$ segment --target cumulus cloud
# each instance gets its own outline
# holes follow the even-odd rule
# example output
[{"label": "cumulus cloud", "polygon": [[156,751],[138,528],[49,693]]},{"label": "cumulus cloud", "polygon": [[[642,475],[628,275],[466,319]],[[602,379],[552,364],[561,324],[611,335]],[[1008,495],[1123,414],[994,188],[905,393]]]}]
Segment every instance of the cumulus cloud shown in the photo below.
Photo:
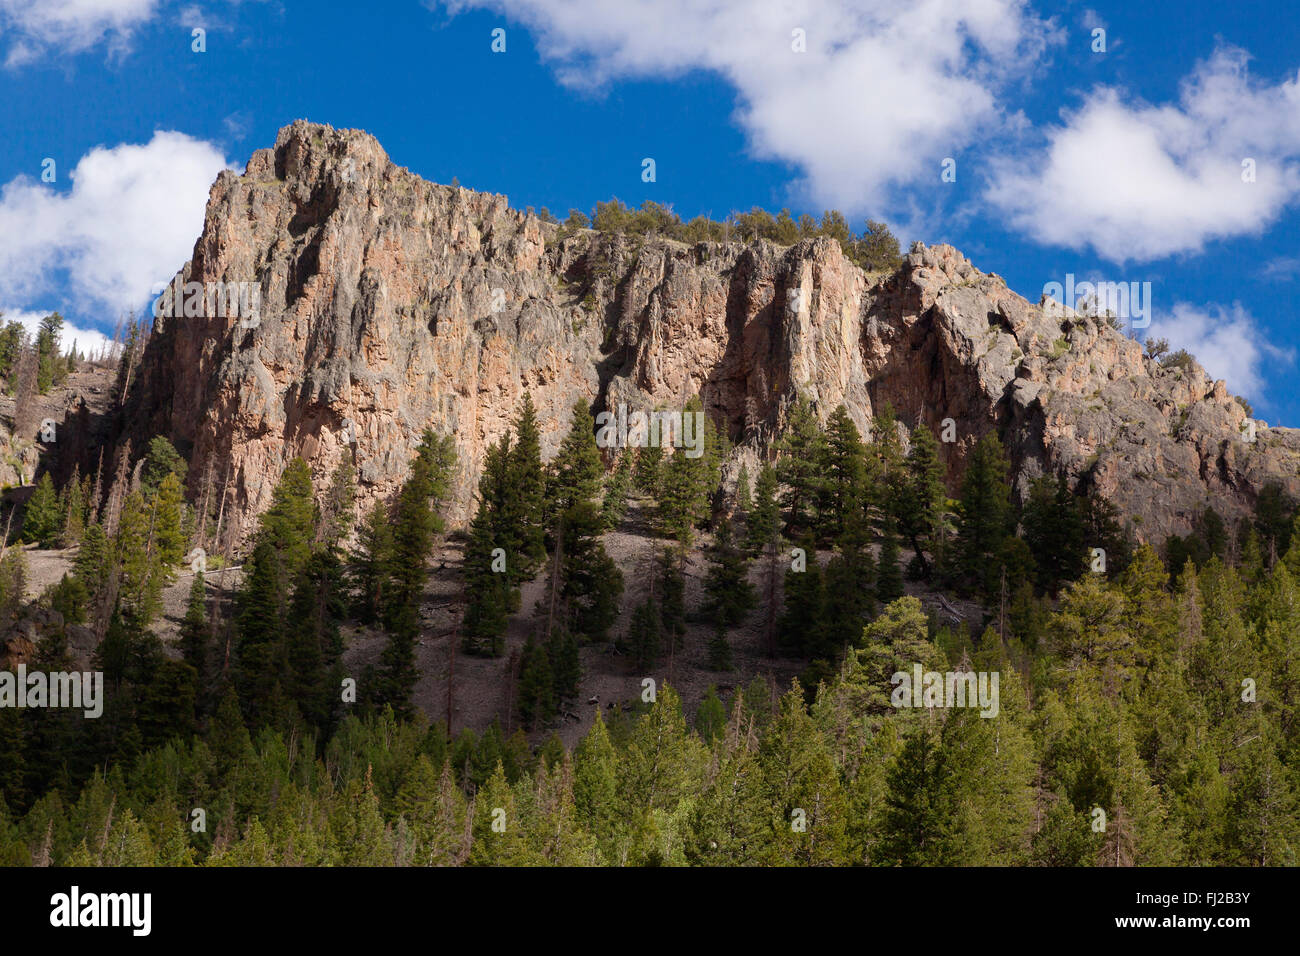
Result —
[{"label": "cumulus cloud", "polygon": [[[112,343],[111,338],[99,330],[87,329],[71,323],[65,318],[60,341],[61,349],[64,353],[70,352],[75,344],[76,350],[89,356],[105,351]],[[6,324],[11,321],[19,321],[32,337],[36,335],[41,320],[56,309],[31,311],[7,309],[0,306],[0,323]]]},{"label": "cumulus cloud", "polygon": [[1091,246],[1098,255],[1115,262],[1143,261],[1201,249],[1208,240],[1261,233],[1300,197],[1300,75],[1272,86],[1251,79],[1244,51],[1222,48],[1183,81],[1178,104],[1154,105],[1130,101],[1116,88],[1100,87],[1089,93],[1080,109],[1063,115],[1063,124],[1046,131],[1044,145],[1024,158],[1000,163],[986,198],[1009,216],[1012,224],[1038,242],[1078,249]]},{"label": "cumulus cloud", "polygon": [[81,53],[102,43],[112,52],[120,53],[125,50],[134,31],[156,14],[160,0],[0,0],[0,35],[9,41],[5,54],[5,64],[13,68],[31,62],[50,50],[68,53]]},{"label": "cumulus cloud", "polygon": [[159,131],[147,144],[98,147],[87,153],[70,173],[71,189],[62,192],[23,175],[0,188],[0,301],[19,304],[46,301],[57,293],[67,308],[102,311],[110,323],[124,310],[141,306],[156,284],[168,281],[188,259],[201,228],[210,185],[227,163],[214,145],[177,132]]},{"label": "cumulus cloud", "polygon": [[1166,338],[1173,349],[1184,349],[1194,356],[1212,378],[1225,380],[1231,392],[1264,402],[1263,388],[1265,380],[1264,366],[1273,363],[1293,365],[1296,357],[1293,349],[1283,348],[1273,343],[1268,332],[1240,304],[1197,306],[1178,302],[1169,313],[1157,316],[1148,330],[1148,338]]},{"label": "cumulus cloud", "polygon": [[[1029,14],[1022,0],[921,0],[903,5],[890,0],[626,0],[615,5],[603,0],[452,0],[446,5],[454,13],[470,7],[488,8],[531,30],[543,58],[553,63],[562,82],[577,86],[597,86],[619,77],[674,77],[697,69],[718,73],[739,91],[738,119],[756,156],[796,164],[805,176],[801,184],[809,200],[855,212],[878,210],[888,189],[926,177],[938,182],[941,163],[1000,120],[999,91],[1008,80],[1036,63],[1042,50],[1057,38],[1052,28]],[[795,52],[799,39],[800,30],[807,52]]]}]

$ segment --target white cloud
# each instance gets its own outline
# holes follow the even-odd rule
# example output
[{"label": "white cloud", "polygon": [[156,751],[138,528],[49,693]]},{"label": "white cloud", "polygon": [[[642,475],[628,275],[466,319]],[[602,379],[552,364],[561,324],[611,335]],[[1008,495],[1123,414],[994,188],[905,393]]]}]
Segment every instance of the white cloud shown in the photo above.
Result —
[{"label": "white cloud", "polygon": [[[1223,48],[1185,79],[1177,106],[1129,103],[1117,89],[1101,87],[1092,92],[1078,111],[1064,115],[1064,124],[1046,132],[1046,145],[1026,158],[999,163],[987,199],[1010,216],[1012,224],[1038,242],[1078,249],[1088,246],[1110,261],[1148,260],[1178,253],[1199,251],[1209,240],[1261,233],[1300,197],[1300,75],[1271,87],[1249,78],[1245,52]],[[1243,182],[1243,160],[1254,160],[1255,182]]]},{"label": "white cloud", "polygon": [[70,174],[72,189],[62,191],[20,175],[0,189],[0,301],[19,304],[49,301],[56,294],[67,309],[104,312],[105,323],[148,300],[153,285],[169,280],[189,258],[202,226],[210,184],[227,163],[214,145],[176,132],[159,131],[147,144],[95,148],[85,155]]},{"label": "white cloud", "polygon": [[1173,349],[1185,349],[1193,355],[1212,378],[1225,380],[1231,392],[1259,401],[1264,401],[1264,365],[1270,363],[1295,364],[1295,350],[1274,345],[1267,331],[1238,303],[1229,307],[1213,304],[1203,307],[1178,302],[1170,313],[1155,317],[1146,337],[1167,339]]},{"label": "white cloud", "polygon": [[1260,271],[1260,275],[1264,278],[1279,281],[1289,281],[1300,276],[1300,256],[1281,256],[1268,261]]},{"label": "white cloud", "polygon": [[[1035,65],[1044,46],[1057,39],[1051,27],[1028,14],[1023,0],[921,0],[903,5],[890,0],[712,0],[623,0],[450,0],[451,11],[484,6],[528,27],[544,58],[557,64],[560,80],[575,86],[598,86],[616,77],[672,77],[697,69],[716,72],[739,92],[737,118],[757,156],[796,164],[803,172],[802,188],[811,202],[837,206],[849,213],[880,212],[888,187],[929,179],[938,183],[941,162],[1001,121],[997,94],[1009,77]],[[804,30],[806,53],[793,52],[793,30]],[[654,143],[647,143],[645,155],[654,156]],[[661,182],[672,173],[660,168]]]},{"label": "white cloud", "polygon": [[160,0],[0,0],[0,35],[10,40],[5,56],[6,66],[20,66],[35,60],[51,49],[72,54],[83,52],[103,42],[112,53],[120,53],[125,50],[135,29],[156,15]]},{"label": "white cloud", "polygon": [[[65,319],[60,340],[62,352],[66,353],[70,351],[75,343],[78,352],[88,355],[96,354],[111,345],[112,339],[102,332],[73,325]],[[20,321],[32,337],[36,335],[41,319],[57,309],[30,311],[7,309],[0,307],[0,324],[6,324],[11,321]]]}]

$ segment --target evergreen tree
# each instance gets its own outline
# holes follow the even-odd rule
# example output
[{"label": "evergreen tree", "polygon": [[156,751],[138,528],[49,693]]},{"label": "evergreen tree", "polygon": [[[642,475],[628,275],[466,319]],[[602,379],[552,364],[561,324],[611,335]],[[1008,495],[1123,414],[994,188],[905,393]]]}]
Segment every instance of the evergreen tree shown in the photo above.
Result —
[{"label": "evergreen tree", "polygon": [[38,544],[42,548],[54,547],[57,543],[63,528],[63,512],[50,475],[47,471],[37,483],[35,490],[28,502],[24,513],[22,537],[25,542]]},{"label": "evergreen tree", "polygon": [[343,648],[340,626],[345,615],[344,574],[339,556],[332,548],[314,551],[295,581],[286,640],[286,671],[282,687],[305,721],[322,734],[332,727],[336,700],[343,675],[341,660]]},{"label": "evergreen tree", "polygon": [[674,539],[683,547],[689,547],[693,541],[695,528],[707,518],[709,509],[709,456],[702,454],[696,458],[691,457],[687,449],[675,449],[661,469],[657,507],[657,516],[661,532],[666,536]]},{"label": "evergreen tree", "polygon": [[660,630],[661,624],[658,611],[653,600],[649,598],[634,609],[628,630],[627,643],[633,666],[643,671],[653,667],[659,655],[660,649]]},{"label": "evergreen tree", "polygon": [[618,600],[623,591],[623,574],[607,553],[599,537],[604,528],[601,513],[592,501],[581,501],[566,512],[563,523],[563,558],[560,593],[568,608],[570,630],[592,641],[603,641],[618,612]]},{"label": "evergreen tree", "polygon": [[591,501],[599,495],[604,469],[593,428],[593,418],[588,400],[581,398],[575,404],[572,411],[572,424],[553,463],[546,499],[553,519],[578,504]]},{"label": "evergreen tree", "polygon": [[825,426],[824,462],[818,468],[822,478],[818,496],[818,517],[819,537],[823,540],[834,540],[844,533],[848,525],[865,508],[865,491],[864,448],[858,431],[845,406],[840,404],[831,414]]},{"label": "evergreen tree", "polygon": [[600,711],[597,710],[592,727],[575,749],[573,764],[573,798],[578,823],[594,836],[605,862],[612,865],[625,863],[619,849],[618,829],[620,820],[620,806],[618,772],[618,755],[611,741]]},{"label": "evergreen tree", "polygon": [[1044,475],[1032,483],[1022,518],[1024,538],[1034,558],[1039,587],[1055,595],[1062,583],[1074,580],[1085,571],[1086,558],[1083,521],[1076,498],[1069,490],[1063,476],[1054,480]]},{"label": "evergreen tree", "polygon": [[252,551],[245,563],[245,573],[237,604],[240,697],[248,714],[273,722],[279,720],[284,706],[283,683],[287,676],[287,628],[292,587],[309,558],[315,535],[313,490],[307,464],[299,457],[289,463],[273,492],[271,507],[260,517]]},{"label": "evergreen tree", "polygon": [[662,467],[663,453],[662,446],[656,445],[637,448],[633,479],[634,486],[641,494],[654,498],[658,498]]},{"label": "evergreen tree", "polygon": [[141,488],[148,497],[156,496],[164,478],[173,474],[182,488],[186,479],[187,465],[172,443],[163,436],[157,435],[150,440],[141,472]]},{"label": "evergreen tree", "polygon": [[823,586],[822,570],[810,539],[806,539],[800,544],[806,554],[805,567],[801,570],[794,564],[785,572],[784,587],[784,611],[780,620],[777,636],[779,645],[790,656],[810,657],[814,649],[824,646],[821,630],[825,596]]},{"label": "evergreen tree", "polygon": [[515,562],[518,568],[516,580],[528,580],[545,559],[544,539],[546,527],[546,477],[541,460],[540,433],[536,411],[530,393],[525,392],[521,412],[515,422],[514,441],[508,461],[509,487],[518,503],[516,532],[519,554]]},{"label": "evergreen tree", "polygon": [[470,653],[497,656],[502,653],[510,613],[517,607],[517,595],[510,572],[510,562],[521,560],[520,522],[511,501],[513,490],[509,485],[511,452],[507,438],[489,448],[480,482],[478,507],[470,526],[463,566],[465,586],[466,611],[462,626],[465,650]]},{"label": "evergreen tree", "polygon": [[209,631],[206,603],[206,584],[202,572],[195,574],[190,589],[185,616],[182,621],[180,632],[180,644],[183,658],[194,670],[198,678],[200,687],[206,687],[209,674],[209,645],[211,637]]},{"label": "evergreen tree", "polygon": [[628,505],[628,497],[632,484],[631,454],[625,453],[621,455],[606,487],[602,508],[603,521],[607,529],[616,529],[621,523],[626,513]]},{"label": "evergreen tree", "polygon": [[549,654],[545,645],[536,643],[530,635],[525,644],[520,661],[518,696],[519,715],[524,724],[531,729],[536,729],[555,715],[554,678]]},{"label": "evergreen tree", "polygon": [[824,597],[821,626],[816,635],[817,643],[809,648],[809,655],[815,659],[835,660],[843,651],[860,637],[873,605],[871,597],[875,571],[870,552],[857,540],[850,536],[843,540],[837,554],[830,559],[824,571]]},{"label": "evergreen tree", "polygon": [[114,566],[120,577],[119,601],[123,612],[128,618],[128,627],[144,630],[162,608],[161,594],[167,575],[156,544],[153,509],[138,491],[131,491],[124,499],[117,530],[112,543]]},{"label": "evergreen tree", "polygon": [[776,496],[778,488],[777,471],[765,463],[760,470],[756,485],[755,498],[752,510],[748,513],[746,523],[746,543],[751,553],[758,553],[769,548],[774,542],[777,535],[779,519],[779,507]]},{"label": "evergreen tree", "polygon": [[664,549],[659,556],[658,565],[658,603],[662,636],[666,639],[669,649],[675,653],[681,648],[687,628],[686,613],[685,580],[677,554],[672,549]]},{"label": "evergreen tree", "polygon": [[86,529],[75,561],[73,573],[88,591],[88,607],[94,609],[98,607],[110,570],[111,559],[109,542],[100,523],[91,523]]},{"label": "evergreen tree", "polygon": [[357,612],[363,622],[371,623],[378,620],[381,609],[386,603],[393,549],[392,526],[383,502],[376,502],[364,519],[358,533],[358,546],[351,556],[351,572],[358,593]]},{"label": "evergreen tree", "polygon": [[67,366],[60,353],[60,343],[63,317],[56,311],[41,319],[36,339],[36,348],[38,363],[37,383],[40,394],[46,394],[53,385],[61,383],[67,376]]},{"label": "evergreen tree", "polygon": [[59,543],[62,547],[71,547],[80,543],[85,531],[87,512],[86,490],[80,474],[79,467],[74,467],[73,475],[63,489],[60,501],[60,507],[62,514],[62,526]]},{"label": "evergreen tree", "polygon": [[942,547],[946,506],[946,490],[944,482],[944,467],[939,458],[939,446],[932,431],[922,422],[911,434],[911,447],[907,454],[895,498],[899,532],[912,546],[922,577],[929,578],[931,567],[925,556],[925,549],[937,554]]},{"label": "evergreen tree", "polygon": [[731,648],[727,638],[726,628],[718,621],[714,626],[707,644],[707,657],[706,666],[713,671],[730,671],[733,666],[733,660]]},{"label": "evergreen tree", "polygon": [[890,513],[885,520],[876,577],[875,596],[882,604],[887,604],[904,595],[903,573],[900,564],[900,551],[895,518]]},{"label": "evergreen tree", "polygon": [[167,573],[180,564],[186,553],[187,537],[184,530],[184,499],[179,479],[175,473],[169,473],[162,479],[152,500],[152,517],[158,560]]},{"label": "evergreen tree", "polygon": [[577,640],[572,634],[566,631],[555,630],[552,634],[546,647],[551,664],[553,680],[553,697],[557,706],[578,696],[582,673]]},{"label": "evergreen tree", "polygon": [[822,491],[824,477],[822,471],[825,454],[826,439],[811,405],[801,396],[790,408],[786,431],[777,446],[779,457],[776,466],[776,476],[785,489],[779,501],[786,512],[786,534],[797,535],[814,529],[816,516],[815,508]]},{"label": "evergreen tree", "polygon": [[732,541],[730,522],[724,517],[720,522],[713,546],[710,550],[704,581],[705,602],[703,608],[704,616],[718,628],[727,629],[740,625],[756,603],[754,591],[747,578],[747,561],[743,553]]},{"label": "evergreen tree", "polygon": [[735,511],[742,516],[747,515],[752,507],[753,503],[750,479],[747,465],[742,463],[738,476],[734,500]]},{"label": "evergreen tree", "polygon": [[318,547],[332,551],[340,547],[351,531],[355,519],[354,506],[356,493],[355,472],[350,456],[346,453],[340,460],[333,473],[320,509],[315,542]]},{"label": "evergreen tree", "polygon": [[0,627],[6,628],[13,622],[24,603],[27,578],[27,565],[26,558],[22,550],[18,548],[6,549],[0,559]]},{"label": "evergreen tree", "polygon": [[994,557],[1012,528],[1012,517],[1008,479],[1008,465],[997,435],[990,432],[978,442],[970,454],[962,484],[956,543],[957,572],[966,580],[973,583],[983,594],[993,594],[996,588]]}]

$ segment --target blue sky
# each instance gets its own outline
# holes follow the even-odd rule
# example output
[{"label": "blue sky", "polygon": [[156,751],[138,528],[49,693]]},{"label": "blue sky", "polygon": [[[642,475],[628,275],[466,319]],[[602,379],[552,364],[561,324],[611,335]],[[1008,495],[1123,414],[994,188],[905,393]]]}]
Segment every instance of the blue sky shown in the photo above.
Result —
[{"label": "blue sky", "polygon": [[[243,0],[196,5],[158,0],[0,0],[0,311],[32,321],[45,310],[60,309],[83,341],[112,327],[185,261],[201,224],[208,186],[223,164],[239,168],[295,117],[369,130],[397,162],[432,180],[505,193],[516,207],[583,208],[614,195],[633,205],[652,198],[687,216],[763,207],[813,213],[837,206],[859,227],[867,215],[889,221],[903,241],[950,242],[1033,301],[1049,282],[1075,278],[1151,283],[1152,333],[1188,348],[1271,423],[1300,424],[1300,396],[1293,387],[1300,347],[1295,301],[1300,275],[1300,10],[1280,4],[1191,2],[1026,4],[1012,0],[879,2],[875,0],[486,0],[454,3]],[[656,160],[656,182],[641,181],[645,157]],[[490,49],[496,28],[505,29],[505,53]],[[203,53],[194,51],[193,29],[205,29]],[[956,180],[941,177],[947,159],[955,160]]]}]

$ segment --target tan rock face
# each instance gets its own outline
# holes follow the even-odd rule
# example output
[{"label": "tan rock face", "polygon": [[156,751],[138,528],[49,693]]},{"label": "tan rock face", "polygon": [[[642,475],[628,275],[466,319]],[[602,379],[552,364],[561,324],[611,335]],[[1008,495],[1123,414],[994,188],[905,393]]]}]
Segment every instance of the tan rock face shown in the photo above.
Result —
[{"label": "tan rock face", "polygon": [[1241,439],[1245,410],[1200,370],[1162,370],[1142,356],[1140,345],[1096,320],[1060,316],[1022,299],[949,246],[917,247],[893,276],[868,276],[846,260],[833,240],[806,240],[789,249],[765,242],[685,245],[671,240],[581,232],[564,238],[558,228],[509,208],[505,197],[428,183],[392,163],[370,135],[298,122],[282,130],[273,149],[255,152],[243,176],[224,172],[213,186],[203,232],[181,278],[198,283],[255,283],[261,294],[257,322],[212,315],[159,318],[128,398],[126,426],[136,448],[159,432],[192,454],[191,480],[230,475],[228,511],[238,538],[246,537],[289,459],[302,455],[322,488],[342,455],[352,455],[359,477],[359,511],[399,488],[425,426],[456,435],[460,456],[452,518],[467,518],[484,451],[506,431],[526,390],[540,409],[544,455],[555,453],[580,395],[600,409],[680,408],[697,392],[747,456],[768,447],[797,391],[809,395],[823,417],[843,402],[864,432],[875,410],[888,401],[908,427],[952,418],[957,441],[943,447],[954,483],[970,446],[985,432],[998,428],[1012,455],[1019,488],[1046,470],[1097,485],[1150,539],[1186,531],[1195,512],[1210,503],[1231,519],[1245,512],[1266,480],[1279,480],[1299,496],[1300,433],[1259,427],[1254,443]]}]

